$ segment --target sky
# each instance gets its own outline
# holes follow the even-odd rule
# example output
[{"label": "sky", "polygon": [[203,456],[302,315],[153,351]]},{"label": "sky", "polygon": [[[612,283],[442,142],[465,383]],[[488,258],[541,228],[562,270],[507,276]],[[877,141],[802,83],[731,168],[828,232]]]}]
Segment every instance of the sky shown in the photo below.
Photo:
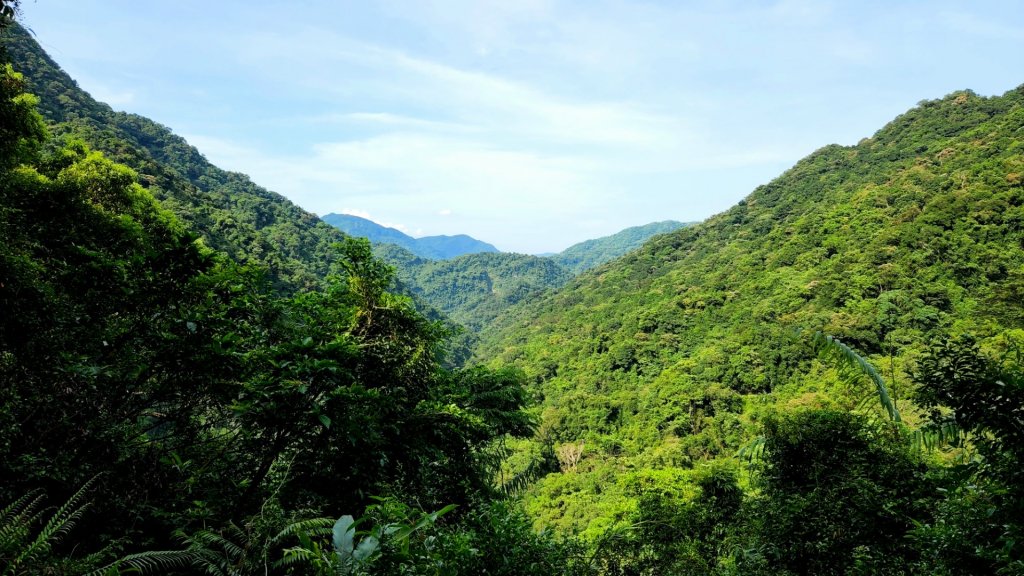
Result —
[{"label": "sky", "polygon": [[22,0],[22,20],[52,57],[93,96],[117,109],[140,114],[171,128],[221,168],[241,172],[313,213],[353,213],[416,236],[466,233],[509,252],[554,253],[578,242],[659,220],[698,221],[726,209],[815,150],[832,143],[852,146],[919,102],[966,88],[983,95],[999,95],[1024,83],[1024,1],[808,1],[404,0],[296,0],[289,2],[217,0]]}]

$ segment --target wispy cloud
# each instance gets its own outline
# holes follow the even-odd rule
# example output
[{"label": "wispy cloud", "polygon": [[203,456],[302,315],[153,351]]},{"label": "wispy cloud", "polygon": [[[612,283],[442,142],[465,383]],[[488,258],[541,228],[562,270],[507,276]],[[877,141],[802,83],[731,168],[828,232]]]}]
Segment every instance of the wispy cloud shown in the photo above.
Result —
[{"label": "wispy cloud", "polygon": [[[367,4],[312,0],[273,14],[257,3],[215,3],[182,11],[178,3],[152,2],[125,16],[133,26],[109,15],[116,8],[65,6],[53,9],[62,55],[78,59],[80,78],[107,78],[100,64],[123,71],[111,88],[82,81],[99,98],[178,128],[209,158],[319,213],[351,209],[432,234],[466,232],[508,248],[533,252],[554,250],[588,237],[663,218],[696,219],[723,209],[810,151],[831,142],[854,143],[918,101],[992,78],[990,92],[1018,84],[1021,79],[997,80],[1015,68],[1024,40],[1022,7],[1012,2],[961,3],[945,0],[925,11],[919,3],[859,4],[813,0],[654,2],[543,0],[387,0]],[[84,35],[66,22],[68,12],[83,20],[97,16],[96,33]],[[202,40],[182,44],[180,30],[188,27]],[[31,3],[26,12],[49,10],[50,3]],[[146,25],[167,20],[167,27]]]},{"label": "wispy cloud", "polygon": [[391,222],[373,217],[368,211],[364,210],[349,208],[344,208],[339,211],[340,213],[359,217],[368,220],[372,221],[382,226],[395,229],[407,234],[410,234],[409,228],[403,224]]},{"label": "wispy cloud", "polygon": [[348,113],[333,113],[315,118],[314,121],[324,121],[347,125],[357,124],[376,127],[383,129],[406,129],[451,132],[468,132],[479,131],[475,127],[463,124],[430,120],[386,112],[350,112]]},{"label": "wispy cloud", "polygon": [[344,208],[339,211],[340,214],[342,214],[355,216],[369,220],[372,220],[370,213],[368,211],[356,209],[348,208]]}]

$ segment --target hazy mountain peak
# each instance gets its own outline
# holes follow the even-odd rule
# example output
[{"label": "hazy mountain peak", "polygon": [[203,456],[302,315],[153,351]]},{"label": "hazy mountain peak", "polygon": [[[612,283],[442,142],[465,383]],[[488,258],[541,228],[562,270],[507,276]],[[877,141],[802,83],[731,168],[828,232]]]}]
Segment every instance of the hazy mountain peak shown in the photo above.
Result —
[{"label": "hazy mountain peak", "polygon": [[321,217],[323,221],[353,236],[364,237],[376,244],[395,244],[421,257],[431,259],[448,259],[467,254],[486,252],[499,252],[497,248],[490,244],[476,239],[464,234],[450,236],[442,235],[415,238],[397,229],[385,226],[355,215],[330,213]]}]

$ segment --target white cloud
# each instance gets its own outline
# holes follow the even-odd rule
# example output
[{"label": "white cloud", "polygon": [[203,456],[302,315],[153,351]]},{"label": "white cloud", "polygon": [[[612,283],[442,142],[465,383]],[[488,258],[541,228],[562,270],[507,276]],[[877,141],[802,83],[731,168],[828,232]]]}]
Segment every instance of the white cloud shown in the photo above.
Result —
[{"label": "white cloud", "polygon": [[269,66],[293,71],[289,76],[299,84],[308,83],[303,89],[333,93],[342,98],[381,102],[397,110],[412,106],[420,111],[416,116],[385,109],[375,112],[360,110],[335,112],[328,117],[334,121],[355,121],[410,128],[473,130],[486,134],[492,140],[495,136],[532,141],[543,140],[544,144],[591,145],[648,149],[673,145],[680,140],[692,139],[691,131],[680,118],[644,110],[627,101],[602,101],[589,95],[585,98],[557,95],[532,85],[493,74],[458,67],[409,54],[403,51],[360,42],[326,30],[311,28],[296,36],[277,34],[253,34],[232,40],[240,59],[261,70]]},{"label": "white cloud", "polygon": [[[733,202],[801,156],[832,141],[855,142],[904,109],[897,95],[879,90],[899,74],[890,72],[917,57],[920,33],[944,18],[950,27],[983,36],[1020,37],[1012,28],[978,16],[920,15],[908,8],[863,11],[840,3],[797,0],[750,4],[732,2],[636,3],[600,0],[585,5],[557,0],[383,0],[367,13],[353,11],[365,23],[388,23],[383,30],[320,19],[284,18],[276,28],[253,26],[226,31],[215,40],[253,80],[247,89],[292,104],[289,119],[301,108],[299,133],[196,143],[216,162],[251,174],[253,179],[320,213],[354,205],[387,221],[405,222],[429,234],[497,230],[510,242],[558,242],[555,236],[607,227],[609,232],[629,214],[628,226],[668,216],[694,220]],[[326,14],[341,9],[325,1],[315,5]],[[895,32],[910,24],[906,39]]]},{"label": "white cloud", "polygon": [[341,124],[358,124],[389,129],[408,129],[453,132],[469,132],[478,131],[475,127],[463,124],[430,120],[386,112],[353,112],[349,113],[336,113],[314,118],[313,121],[330,122]]},{"label": "white cloud", "polygon": [[364,210],[354,209],[348,208],[344,208],[340,210],[341,215],[342,214],[355,216],[369,220],[373,221],[372,220],[370,213]]}]

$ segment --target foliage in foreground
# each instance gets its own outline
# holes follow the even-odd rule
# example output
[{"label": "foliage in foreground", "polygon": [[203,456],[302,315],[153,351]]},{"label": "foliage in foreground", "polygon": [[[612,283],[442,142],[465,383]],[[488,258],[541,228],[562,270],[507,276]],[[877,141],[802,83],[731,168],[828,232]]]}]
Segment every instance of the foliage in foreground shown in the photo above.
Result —
[{"label": "foliage in foreground", "polygon": [[[273,291],[262,270],[240,266],[204,245],[136,182],[136,174],[78,141],[48,142],[32,96],[23,93],[23,79],[7,66],[0,79],[0,345],[0,502],[14,502],[15,517],[31,507],[38,489],[57,499],[79,494],[35,534],[32,522],[15,522],[9,535],[10,567],[76,556],[73,550],[107,550],[89,561],[112,560],[105,543],[115,541],[129,553],[122,566],[180,569],[181,551],[135,556],[138,550],[173,547],[173,532],[184,534],[192,555],[200,545],[228,556],[223,572],[251,558],[256,563],[280,542],[246,535],[269,533],[300,513],[318,515],[364,510],[373,494],[387,494],[431,508],[487,502],[494,496],[492,443],[499,438],[530,434],[533,420],[523,411],[526,399],[519,373],[478,367],[451,371],[442,364],[446,329],[416,312],[408,299],[388,292],[392,270],[372,257],[368,243],[351,240],[336,247],[338,267],[318,291],[286,295]],[[80,506],[80,487],[95,476],[87,515]],[[73,521],[78,524],[73,541],[53,539]],[[268,507],[282,510],[276,522],[257,521]],[[255,547],[239,545],[240,539],[265,543]]]},{"label": "foliage in foreground", "polygon": [[[389,293],[390,273],[360,241],[336,246],[334,273],[319,291],[281,296],[260,269],[242,266],[205,246],[136,182],[135,173],[76,141],[49,142],[21,77],[5,66],[0,79],[0,500],[0,555],[5,573],[112,572],[246,574],[1017,574],[1022,572],[1024,382],[1019,354],[1020,180],[1018,95],[980,101],[967,94],[924,106],[904,122],[852,150],[828,149],[799,166],[787,182],[811,198],[827,189],[857,205],[833,204],[830,223],[844,223],[824,238],[805,234],[814,217],[786,219],[817,207],[775,185],[701,229],[656,242],[624,264],[595,275],[612,297],[595,299],[584,290],[557,296],[606,307],[582,313],[573,301],[562,312],[589,320],[577,342],[546,326],[522,355],[547,404],[541,416],[538,476],[554,456],[563,473],[544,475],[539,489],[575,522],[614,517],[587,541],[534,532],[528,517],[496,496],[502,440],[527,436],[534,428],[521,373],[501,368],[445,369],[442,359],[445,329],[416,313],[407,299]],[[832,327],[870,354],[901,386],[880,387],[880,372],[857,355],[853,367],[869,375],[892,423],[861,406],[864,395],[835,363],[818,361],[775,328],[803,323]],[[732,269],[665,270],[655,259],[708,265],[691,254],[750,259],[739,269],[765,271],[744,294],[732,290]],[[962,451],[922,455],[903,414],[923,429],[956,431]],[[841,164],[862,154],[900,167],[882,183],[883,170],[843,183]],[[754,433],[764,434],[762,458],[751,471],[723,458]],[[625,317],[615,305],[623,282],[645,289],[643,314]],[[907,153],[924,141],[945,146],[923,165]],[[749,240],[790,238],[769,252],[752,249]],[[851,251],[861,228],[873,233],[867,252]],[[587,349],[579,364],[556,362],[574,353]],[[975,329],[984,337],[981,346],[960,334]],[[44,509],[40,488],[62,506]],[[720,254],[703,236],[728,240]],[[907,410],[911,394],[925,413]],[[589,505],[591,517],[570,517]]]}]

